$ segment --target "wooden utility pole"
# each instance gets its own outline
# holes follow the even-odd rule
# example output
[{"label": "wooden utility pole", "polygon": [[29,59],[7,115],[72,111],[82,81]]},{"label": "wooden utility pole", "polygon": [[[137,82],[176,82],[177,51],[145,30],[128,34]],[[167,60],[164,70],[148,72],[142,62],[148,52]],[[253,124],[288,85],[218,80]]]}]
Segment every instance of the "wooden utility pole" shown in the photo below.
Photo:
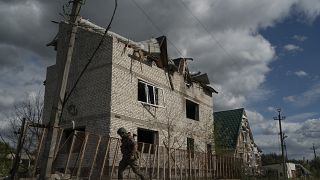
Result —
[{"label": "wooden utility pole", "polygon": [[52,168],[52,164],[54,159],[54,154],[57,141],[58,129],[61,113],[63,106],[68,77],[73,53],[76,35],[78,29],[79,13],[81,8],[82,0],[72,0],[73,4],[69,22],[72,27],[66,56],[66,60],[64,66],[58,69],[58,75],[56,92],[53,104],[51,111],[49,124],[48,127],[48,134],[46,138],[45,147],[43,157],[43,165],[40,171],[40,179],[49,179],[51,175]]},{"label": "wooden utility pole", "polygon": [[283,167],[283,171],[284,179],[287,179],[286,164],[286,160],[284,154],[284,145],[283,141],[284,141],[282,130],[281,121],[285,119],[285,116],[281,116],[281,109],[279,108],[277,109],[278,113],[278,117],[274,117],[274,120],[278,120],[279,121],[280,135],[281,145],[282,155],[283,163],[282,161]]},{"label": "wooden utility pole", "polygon": [[287,150],[286,142],[285,140],[288,136],[284,134],[286,133],[283,133],[283,141],[285,153],[285,157],[286,161],[288,161]]},{"label": "wooden utility pole", "polygon": [[315,149],[316,151],[316,149],[314,145],[314,144],[313,142],[313,147],[312,147],[314,154],[314,158],[315,160],[317,158],[316,153]]},{"label": "wooden utility pole", "polygon": [[19,134],[18,142],[16,151],[13,164],[11,171],[11,179],[15,179],[15,175],[18,170],[20,162],[20,156],[21,150],[23,147],[24,142],[25,128],[25,124],[26,118],[23,118],[22,120],[22,124],[20,129]]}]

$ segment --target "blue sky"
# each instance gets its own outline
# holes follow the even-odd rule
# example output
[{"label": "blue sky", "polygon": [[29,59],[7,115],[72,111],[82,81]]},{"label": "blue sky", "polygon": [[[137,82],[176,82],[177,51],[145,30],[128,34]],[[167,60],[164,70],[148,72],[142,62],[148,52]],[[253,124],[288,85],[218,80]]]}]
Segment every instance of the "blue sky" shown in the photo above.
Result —
[{"label": "blue sky", "polygon": [[[261,31],[261,34],[272,43],[276,50],[277,54],[276,60],[270,63],[271,70],[266,77],[266,81],[263,86],[267,87],[270,92],[270,96],[263,101],[255,103],[251,106],[256,106],[256,109],[262,112],[266,110],[265,107],[282,107],[286,116],[288,116],[308,112],[319,112],[319,94],[311,99],[301,99],[306,105],[302,105],[301,103],[286,99],[291,96],[300,96],[305,92],[311,90],[318,85],[320,80],[319,73],[320,62],[319,59],[320,53],[318,49],[320,38],[319,34],[320,26],[320,18],[316,19],[313,23],[302,22],[298,20],[293,16],[276,25],[275,27],[271,27]],[[289,45],[295,46],[290,50],[284,48]],[[265,115],[272,117],[271,113],[265,113]]]},{"label": "blue sky", "polygon": [[[212,86],[220,93],[213,96],[214,111],[233,109],[242,107],[246,109],[255,140],[265,153],[272,152],[279,152],[278,125],[271,117],[276,116],[275,108],[280,107],[287,118],[283,123],[283,127],[288,136],[287,140],[288,154],[291,158],[312,158],[314,154],[309,150],[313,143],[320,145],[320,114],[319,110],[320,100],[319,58],[320,0],[170,0],[134,0],[130,1],[119,1],[118,9],[110,30],[136,41],[141,41],[166,34],[168,40],[169,54],[171,58],[184,57],[191,57],[195,60],[190,64],[192,71],[207,72]],[[33,95],[44,88],[42,83],[45,79],[46,67],[55,63],[55,50],[44,45],[53,39],[59,27],[50,20],[59,21],[64,19],[62,8],[67,2],[66,0],[49,1],[37,0],[0,0],[0,14],[2,18],[0,25],[0,131],[4,131],[9,123],[5,120],[15,104]],[[96,0],[87,2],[80,11],[83,17],[101,26],[108,24],[114,5],[114,1]]]},{"label": "blue sky", "polygon": [[[309,131],[313,131],[312,135],[316,137],[311,139],[305,138],[304,140],[308,142],[309,147],[302,148],[298,151],[288,149],[288,156],[292,158],[299,158],[306,157],[310,158],[312,143],[315,143],[318,147],[320,144],[320,132],[318,127],[311,128],[307,126],[300,131],[295,131],[291,132],[288,127],[292,129],[292,124],[299,126],[298,124],[302,124],[311,119],[318,123],[313,126],[318,126],[320,119],[319,109],[320,105],[320,84],[319,71],[320,63],[319,59],[320,55],[319,48],[320,35],[319,37],[320,27],[320,19],[318,18],[312,22],[301,21],[298,15],[294,14],[272,27],[267,28],[259,32],[276,48],[276,60],[269,64],[271,70],[266,77],[266,81],[261,85],[268,89],[269,93],[263,101],[254,102],[247,107],[253,109],[263,115],[266,121],[272,122],[274,116],[278,116],[274,109],[281,107],[282,111],[282,115],[286,116],[283,126],[285,134],[289,134],[288,141],[292,141],[290,135],[294,138]],[[276,139],[273,144],[279,143],[279,139]],[[276,124],[279,122],[275,121],[272,123]]]}]

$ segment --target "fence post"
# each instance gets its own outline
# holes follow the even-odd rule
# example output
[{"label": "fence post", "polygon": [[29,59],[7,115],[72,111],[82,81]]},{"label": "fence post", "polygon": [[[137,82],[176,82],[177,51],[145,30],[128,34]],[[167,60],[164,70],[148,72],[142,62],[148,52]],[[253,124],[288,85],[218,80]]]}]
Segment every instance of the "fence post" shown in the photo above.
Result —
[{"label": "fence post", "polygon": [[166,160],[166,156],[165,158],[166,153],[166,151],[165,153],[166,148],[163,148],[163,179],[166,180],[166,174],[165,170],[166,171],[165,166],[166,162],[165,164]]},{"label": "fence post", "polygon": [[177,177],[177,165],[176,161],[177,161],[176,153],[176,149],[174,149],[174,179],[178,178]]},{"label": "fence post", "polygon": [[64,174],[68,173],[67,172],[70,161],[70,160],[72,153],[75,142],[76,137],[77,135],[77,131],[74,131],[74,132],[71,145],[68,156],[65,168]]},{"label": "fence post", "polygon": [[91,179],[91,174],[92,176],[94,166],[96,159],[97,155],[100,145],[101,140],[101,136],[100,135],[97,143],[97,144],[95,153],[93,161],[90,169],[89,176],[89,180]]},{"label": "fence post", "polygon": [[42,134],[37,150],[37,155],[35,160],[34,167],[32,174],[32,177],[35,177],[37,168],[37,166],[40,154],[41,151],[44,138],[47,131],[47,129],[43,129]]},{"label": "fence post", "polygon": [[62,138],[64,131],[64,129],[60,129],[60,133],[58,143],[57,142],[57,147],[55,149],[54,155],[53,159],[55,160],[59,151],[60,146]]},{"label": "fence post", "polygon": [[152,144],[149,144],[148,155],[146,163],[145,172],[146,174],[150,174],[146,172],[148,172],[148,168],[150,164],[151,166],[150,160],[151,152],[151,148]]},{"label": "fence post", "polygon": [[77,176],[76,174],[77,180],[80,176],[82,165],[83,160],[86,149],[88,139],[89,135],[90,134],[86,134],[83,147],[81,154],[79,165],[77,172]]},{"label": "fence post", "polygon": [[113,139],[109,138],[108,137],[108,142],[106,152],[104,155],[102,166],[101,165],[100,179],[101,180],[101,179],[103,175],[104,166],[105,166],[107,159],[106,161],[108,154],[108,152],[110,147],[111,141]]},{"label": "fence post", "polygon": [[155,153],[154,151],[153,162],[151,176],[151,180],[154,176],[154,173],[155,163],[158,151],[158,146],[156,145],[154,145]]},{"label": "fence post", "polygon": [[112,179],[114,169],[116,160],[117,159],[118,151],[120,145],[119,141],[121,140],[117,139],[117,142],[115,151],[113,159],[111,172],[110,175],[110,179]]}]

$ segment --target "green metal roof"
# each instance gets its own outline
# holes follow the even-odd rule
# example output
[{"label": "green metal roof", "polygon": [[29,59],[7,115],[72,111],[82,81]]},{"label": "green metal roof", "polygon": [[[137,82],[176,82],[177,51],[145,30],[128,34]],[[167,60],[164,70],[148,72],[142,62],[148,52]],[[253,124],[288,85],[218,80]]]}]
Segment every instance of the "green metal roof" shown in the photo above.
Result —
[{"label": "green metal roof", "polygon": [[239,109],[231,110],[226,111],[214,112],[214,133],[216,153],[224,153],[228,151],[235,151],[237,143],[239,132],[241,126],[242,118],[244,112],[244,108]]}]

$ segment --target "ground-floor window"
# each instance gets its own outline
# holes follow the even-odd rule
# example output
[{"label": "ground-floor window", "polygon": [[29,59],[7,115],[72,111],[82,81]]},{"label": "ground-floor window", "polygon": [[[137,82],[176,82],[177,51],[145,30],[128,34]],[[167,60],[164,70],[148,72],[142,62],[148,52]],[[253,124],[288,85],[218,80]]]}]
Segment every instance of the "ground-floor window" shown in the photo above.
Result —
[{"label": "ground-floor window", "polygon": [[138,148],[140,152],[147,153],[149,152],[149,148],[151,153],[154,153],[154,145],[159,143],[157,143],[158,136],[158,132],[156,131],[150,130],[148,129],[138,128],[137,133]]},{"label": "ground-floor window", "polygon": [[63,132],[63,136],[60,143],[60,147],[64,153],[69,153],[69,152],[71,149],[72,141],[74,137],[74,144],[72,153],[79,153],[81,150],[82,145],[84,141],[85,135],[85,127],[78,127],[80,128],[70,129],[65,129]]}]

